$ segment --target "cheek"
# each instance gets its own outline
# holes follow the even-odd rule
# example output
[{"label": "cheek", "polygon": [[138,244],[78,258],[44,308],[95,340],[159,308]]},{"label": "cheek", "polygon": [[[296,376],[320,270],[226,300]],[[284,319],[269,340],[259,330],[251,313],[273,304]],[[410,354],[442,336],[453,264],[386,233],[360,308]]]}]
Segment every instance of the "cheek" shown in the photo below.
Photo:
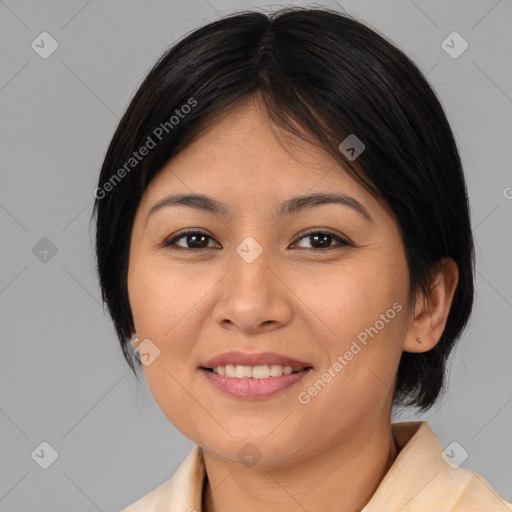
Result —
[{"label": "cheek", "polygon": [[152,349],[151,363],[144,359],[140,350],[143,371],[154,396],[161,407],[165,407],[165,403],[160,403],[161,394],[178,395],[177,383],[172,379],[179,376],[179,372],[186,370],[185,363],[191,365],[190,344],[186,342],[188,337],[184,329],[187,324],[184,320],[194,316],[194,287],[187,285],[178,273],[170,273],[169,268],[148,258],[139,258],[137,254],[130,263],[128,275],[128,294],[135,327],[139,340],[151,340],[147,343]]},{"label": "cheek", "polygon": [[193,315],[195,306],[197,306],[204,291],[204,283],[199,283],[200,279],[191,278],[190,273],[183,272],[178,268],[165,263],[161,258],[148,256],[139,258],[135,257],[130,265],[128,276],[128,288],[130,304],[132,311],[137,332],[146,337],[153,338],[163,344],[169,337],[176,338],[173,334],[182,320],[189,315]]},{"label": "cheek", "polygon": [[393,381],[400,357],[407,318],[405,314],[408,284],[407,266],[398,257],[395,263],[369,261],[356,267],[339,268],[323,278],[308,279],[299,295],[306,298],[305,303],[309,309],[315,313],[318,332],[322,333],[321,342],[327,353],[326,370],[338,361],[337,369],[332,370],[336,375],[321,393],[320,403],[325,402],[322,408],[332,410],[334,420],[338,411],[350,409],[365,414],[363,409],[383,401],[392,391]]},{"label": "cheek", "polygon": [[[351,262],[344,265],[332,266],[316,273],[311,273],[307,279],[297,276],[296,283],[302,283],[297,293],[303,299],[306,306],[317,315],[317,325],[326,333],[330,345],[336,346],[351,339],[372,326],[378,321],[377,330],[384,332],[392,331],[396,333],[398,325],[403,321],[403,315],[396,315],[398,306],[393,307],[393,303],[400,303],[404,312],[408,286],[407,269],[398,261],[394,264],[368,258],[368,261]],[[384,315],[384,320],[379,319]]]}]

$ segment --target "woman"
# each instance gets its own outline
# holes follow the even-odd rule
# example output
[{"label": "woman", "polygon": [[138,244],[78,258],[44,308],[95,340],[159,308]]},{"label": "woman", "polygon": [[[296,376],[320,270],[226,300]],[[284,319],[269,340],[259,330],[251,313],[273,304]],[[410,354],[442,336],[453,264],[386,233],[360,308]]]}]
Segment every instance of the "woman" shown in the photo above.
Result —
[{"label": "woman", "polygon": [[445,454],[427,422],[390,423],[393,404],[428,410],[442,395],[446,359],[469,319],[473,300],[473,246],[466,189],[456,144],[440,103],[417,67],[397,48],[369,28],[347,16],[326,10],[290,9],[268,16],[254,11],[231,16],[194,31],[162,56],[140,87],[120,123],[107,152],[96,191],[98,271],[104,300],[114,321],[124,355],[135,374],[141,366],[157,403],[174,426],[197,445],[172,478],[124,510],[143,511],[319,510],[370,511],[511,510],[483,477],[462,467],[457,445]]}]

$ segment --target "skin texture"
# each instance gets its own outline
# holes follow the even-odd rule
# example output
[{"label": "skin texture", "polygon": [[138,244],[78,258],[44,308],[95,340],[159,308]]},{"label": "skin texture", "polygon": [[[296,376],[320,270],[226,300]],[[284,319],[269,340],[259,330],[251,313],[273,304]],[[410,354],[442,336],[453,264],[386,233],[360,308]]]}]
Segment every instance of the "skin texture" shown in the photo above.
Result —
[{"label": "skin texture", "polygon": [[[432,349],[443,332],[458,277],[456,264],[450,259],[443,260],[428,299],[419,293],[414,307],[407,308],[409,278],[403,243],[396,223],[381,205],[329,156],[270,123],[264,107],[256,97],[246,99],[184,149],[152,180],[139,205],[132,232],[128,276],[128,291],[138,339],[149,339],[160,349],[160,356],[143,369],[153,395],[164,414],[185,436],[203,448],[208,479],[204,491],[204,510],[211,512],[278,510],[360,510],[369,500],[397,455],[390,425],[393,391],[401,351],[418,352]],[[253,353],[272,351],[311,363],[315,369],[296,385],[264,399],[248,400],[232,397],[213,387],[197,367],[214,356],[232,350]],[[299,402],[298,393],[307,391],[365,329],[371,326],[397,302],[402,308],[307,405]],[[325,203],[278,220],[273,213],[287,198],[321,192],[339,192],[358,200],[371,215],[371,222],[350,206]],[[174,193],[201,193],[221,201],[231,212],[225,216],[186,206],[165,207],[146,219],[149,209],[159,200]],[[187,236],[176,241],[174,248],[158,246],[186,228],[196,228],[209,236],[196,252],[180,250],[195,245]],[[248,264],[235,250],[247,236],[252,236],[264,250],[256,260]],[[236,453],[250,441],[262,454],[256,465],[247,468],[238,458]],[[329,229],[354,245],[340,244],[336,239],[320,238],[320,243],[302,233],[310,228]]]}]

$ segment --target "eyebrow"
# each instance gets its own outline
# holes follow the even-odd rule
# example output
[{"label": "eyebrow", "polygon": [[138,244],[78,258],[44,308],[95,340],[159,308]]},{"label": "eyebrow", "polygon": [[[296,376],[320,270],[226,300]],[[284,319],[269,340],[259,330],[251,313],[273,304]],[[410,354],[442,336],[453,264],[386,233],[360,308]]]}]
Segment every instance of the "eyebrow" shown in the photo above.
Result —
[{"label": "eyebrow", "polygon": [[[351,208],[359,213],[368,221],[373,223],[373,220],[366,208],[357,200],[344,194],[334,193],[319,193],[309,195],[297,196],[285,201],[279,208],[275,217],[278,221],[289,215],[324,204],[340,204]],[[230,215],[229,209],[222,203],[208,196],[201,194],[178,194],[167,196],[161,199],[154,204],[149,211],[146,218],[146,223],[150,216],[163,208],[175,206],[187,206],[220,215],[226,217]]]}]

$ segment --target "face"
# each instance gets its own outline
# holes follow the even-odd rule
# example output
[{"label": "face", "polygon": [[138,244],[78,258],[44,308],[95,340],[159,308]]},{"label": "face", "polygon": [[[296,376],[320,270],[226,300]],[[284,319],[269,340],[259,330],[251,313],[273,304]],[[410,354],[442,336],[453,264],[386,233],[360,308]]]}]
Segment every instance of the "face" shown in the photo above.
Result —
[{"label": "face", "polygon": [[[256,446],[261,464],[277,464],[307,458],[357,431],[360,426],[389,423],[395,374],[411,320],[406,306],[409,284],[407,264],[397,224],[374,198],[327,155],[271,124],[260,105],[251,99],[234,108],[222,121],[203,133],[167,165],[150,183],[136,213],[131,239],[128,278],[128,292],[138,338],[146,343],[144,373],[158,406],[179,431],[208,452],[226,460],[238,461],[250,443]],[[162,199],[180,194],[201,194],[221,204],[215,213],[197,200],[187,204],[173,203],[150,211]],[[236,366],[216,374],[203,368],[212,358],[231,352],[243,354],[219,362]],[[292,208],[282,209],[293,198],[322,194],[340,195],[341,202],[295,201]],[[273,366],[274,376],[267,376],[273,361],[304,370],[290,374],[279,366]],[[265,359],[241,358],[270,352],[275,353]],[[286,364],[285,357],[299,362],[293,365]],[[233,370],[238,377],[220,375]]]}]

